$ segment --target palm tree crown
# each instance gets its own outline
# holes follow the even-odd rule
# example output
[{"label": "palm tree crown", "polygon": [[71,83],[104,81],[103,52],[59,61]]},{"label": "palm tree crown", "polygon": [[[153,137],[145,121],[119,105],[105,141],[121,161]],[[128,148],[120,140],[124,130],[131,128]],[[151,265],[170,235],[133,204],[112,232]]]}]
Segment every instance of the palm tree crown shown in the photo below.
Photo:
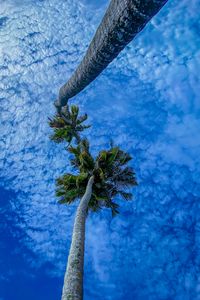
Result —
[{"label": "palm tree crown", "polygon": [[54,129],[54,133],[51,137],[51,139],[57,143],[59,143],[65,141],[69,143],[69,145],[74,137],[78,143],[79,141],[80,143],[80,137],[79,133],[86,129],[90,127],[90,125],[83,125],[82,123],[86,121],[87,119],[87,114],[85,114],[81,116],[79,116],[79,107],[74,105],[72,105],[70,109],[66,106],[64,107],[60,113],[56,115],[53,119],[49,118],[49,125]]},{"label": "palm tree crown", "polygon": [[79,172],[75,175],[69,173],[65,174],[57,179],[57,186],[56,195],[60,198],[59,203],[66,204],[70,204],[78,198],[81,198],[84,194],[87,183],[91,175],[94,175],[94,181],[92,195],[88,207],[91,211],[97,211],[104,207],[110,208],[114,217],[118,212],[118,204],[113,201],[116,196],[120,196],[127,200],[131,200],[132,194],[126,190],[133,186],[137,185],[134,172],[132,168],[127,166],[127,163],[131,160],[131,156],[117,147],[110,146],[110,149],[101,151],[95,159],[91,156],[89,149],[89,143],[85,138],[75,147],[71,146],[67,149],[72,155],[70,161],[71,165]]}]

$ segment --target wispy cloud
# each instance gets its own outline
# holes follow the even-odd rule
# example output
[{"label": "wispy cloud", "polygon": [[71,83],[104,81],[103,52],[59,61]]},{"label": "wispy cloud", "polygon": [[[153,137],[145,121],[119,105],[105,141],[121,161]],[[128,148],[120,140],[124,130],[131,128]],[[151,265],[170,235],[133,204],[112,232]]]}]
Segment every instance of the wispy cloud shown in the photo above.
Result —
[{"label": "wispy cloud", "polygon": [[[200,237],[198,220],[200,191],[199,187],[200,169],[199,161],[200,147],[198,134],[199,130],[199,48],[200,42],[198,30],[200,4],[196,1],[181,1],[173,0],[152,21],[134,42],[130,44],[99,78],[76,98],[83,111],[87,111],[93,127],[89,131],[94,152],[107,145],[111,137],[121,146],[134,156],[133,164],[136,168],[139,185],[135,192],[135,202],[125,204],[119,217],[111,221],[107,212],[89,217],[87,232],[85,281],[95,284],[93,291],[85,286],[88,299],[103,299],[97,288],[104,292],[105,299],[179,299],[184,300],[199,299],[199,254],[198,241]],[[47,117],[54,113],[53,103],[59,88],[69,77],[81,59],[95,31],[99,19],[103,12],[103,7],[96,10],[90,1],[89,7],[85,1],[56,1],[50,0],[28,5],[14,5],[15,1],[4,2],[0,9],[0,18],[7,18],[0,28],[0,72],[1,76],[0,89],[1,138],[0,145],[0,163],[4,186],[23,193],[16,200],[11,202],[16,213],[21,216],[18,226],[26,233],[23,241],[38,257],[37,263],[52,262],[55,266],[55,273],[59,276],[64,271],[67,253],[70,241],[75,207],[58,206],[54,194],[54,179],[68,169],[67,155],[61,146],[53,145],[48,138],[50,131],[47,124]]]}]

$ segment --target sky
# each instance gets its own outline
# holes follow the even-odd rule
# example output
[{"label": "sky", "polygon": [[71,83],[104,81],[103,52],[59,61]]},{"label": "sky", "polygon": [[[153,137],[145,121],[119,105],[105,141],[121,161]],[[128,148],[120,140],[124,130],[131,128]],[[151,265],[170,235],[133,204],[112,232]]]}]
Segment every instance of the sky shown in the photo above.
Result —
[{"label": "sky", "polygon": [[[87,112],[92,127],[87,131],[93,154],[107,147],[111,138],[122,148],[133,156],[132,166],[134,167],[139,185],[133,191],[133,202],[118,201],[121,205],[119,217],[112,219],[110,212],[105,209],[98,214],[90,214],[87,221],[84,284],[85,300],[200,300],[200,161],[200,122],[200,76],[200,2],[196,0],[171,0],[159,13],[92,84],[70,102],[79,105],[83,113]],[[51,131],[46,120],[55,113],[53,104],[61,85],[66,82],[82,58],[108,5],[108,1],[80,0],[1,0],[0,13],[0,190],[0,300],[54,300],[60,298],[77,202],[71,206],[60,206],[55,196],[55,179],[61,174],[70,170],[67,154],[62,145],[54,145],[49,138]]]}]

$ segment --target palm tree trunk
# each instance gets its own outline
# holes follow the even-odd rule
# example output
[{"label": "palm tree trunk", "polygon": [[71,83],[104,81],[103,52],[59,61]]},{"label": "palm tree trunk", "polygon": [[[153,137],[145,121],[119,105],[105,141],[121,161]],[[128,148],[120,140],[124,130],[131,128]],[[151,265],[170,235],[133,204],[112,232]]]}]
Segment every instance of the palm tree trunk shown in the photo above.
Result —
[{"label": "palm tree trunk", "polygon": [[62,296],[62,300],[83,300],[83,278],[84,256],[84,252],[85,230],[85,223],[86,221],[88,204],[91,197],[92,191],[92,187],[94,180],[93,175],[89,180],[86,189],[85,193],[82,198],[78,207],[77,211],[73,230],[72,241],[69,254],[67,267],[65,275]]},{"label": "palm tree trunk", "polygon": [[169,0],[112,0],[107,10],[101,23],[98,28],[94,37],[90,44],[88,49],[83,59],[76,70],[67,83],[62,86],[59,92],[59,96],[54,105],[60,110],[62,106],[66,105],[68,100],[69,99],[77,94],[82,90],[100,74],[107,66],[134,37],[143,29],[148,22],[164,5]]}]

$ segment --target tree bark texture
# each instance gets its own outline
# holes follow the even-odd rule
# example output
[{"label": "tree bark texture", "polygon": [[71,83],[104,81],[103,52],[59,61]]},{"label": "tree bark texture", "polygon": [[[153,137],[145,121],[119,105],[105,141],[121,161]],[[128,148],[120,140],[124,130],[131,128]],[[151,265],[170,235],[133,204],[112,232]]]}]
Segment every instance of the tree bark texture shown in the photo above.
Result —
[{"label": "tree bark texture", "polygon": [[85,193],[83,196],[77,209],[74,226],[73,231],[72,240],[69,254],[67,267],[64,279],[64,282],[62,294],[62,300],[83,300],[83,279],[84,257],[84,253],[85,231],[85,223],[86,221],[88,204],[91,197],[92,191],[92,187],[94,180],[93,175],[89,180],[86,189]]},{"label": "tree bark texture", "polygon": [[66,105],[68,100],[77,94],[93,81],[135,36],[143,29],[148,22],[164,5],[169,0],[111,0],[110,4],[95,34],[83,59],[67,83],[60,88],[58,99],[55,102],[55,106],[60,110],[62,106]]}]

